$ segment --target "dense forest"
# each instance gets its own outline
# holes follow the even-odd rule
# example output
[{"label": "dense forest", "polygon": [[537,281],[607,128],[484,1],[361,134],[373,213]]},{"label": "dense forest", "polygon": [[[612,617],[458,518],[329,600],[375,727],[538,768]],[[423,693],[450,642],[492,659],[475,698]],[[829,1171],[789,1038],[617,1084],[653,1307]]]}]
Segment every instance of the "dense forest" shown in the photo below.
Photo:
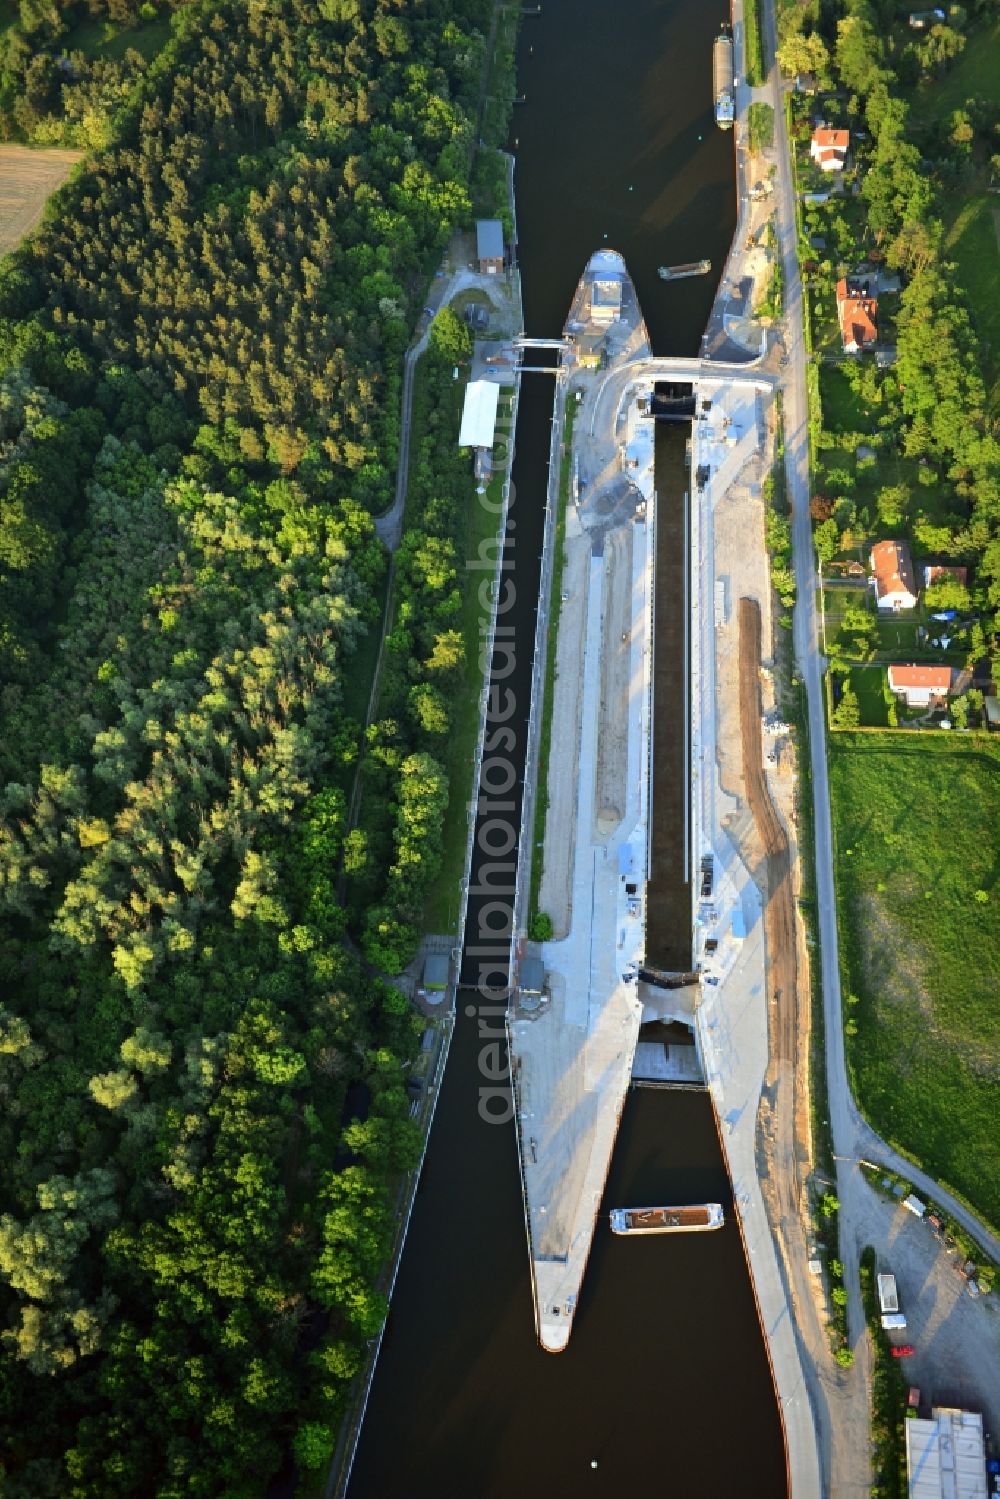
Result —
[{"label": "dense forest", "polygon": [[[975,601],[986,614],[986,629],[976,625],[975,655],[996,644],[1000,598],[1000,446],[997,441],[995,402],[988,385],[997,354],[981,338],[962,286],[960,269],[946,251],[944,221],[950,198],[961,186],[1000,175],[1000,107],[995,92],[979,94],[940,120],[913,102],[926,99],[968,45],[977,46],[974,28],[997,14],[990,0],[951,8],[924,32],[912,30],[891,0],[849,0],[836,7],[810,0],[781,10],[779,58],[786,72],[814,71],[824,99],[798,111],[797,133],[808,140],[813,112],[851,127],[859,178],[862,229],[853,230],[847,207],[833,209],[821,226],[838,253],[820,266],[808,240],[801,246],[814,314],[823,301],[832,306],[832,281],[864,260],[899,274],[902,284],[894,319],[895,363],[887,368],[870,359],[845,365],[844,375],[871,421],[854,433],[822,431],[818,400],[813,405],[814,441],[825,452],[818,483],[825,492],[813,504],[821,555],[833,556],[852,531],[908,535],[918,557],[971,564],[975,578]],[[863,444],[875,444],[874,473],[893,472],[898,479],[884,483],[865,514],[852,493],[855,482],[840,457]]]},{"label": "dense forest", "polygon": [[[401,359],[427,279],[452,228],[468,220],[472,147],[489,0],[198,0],[178,11],[154,61],[133,57],[118,72],[113,106],[92,105],[95,155],[58,197],[38,235],[0,268],[0,993],[0,1339],[0,1447],[4,1492],[16,1496],[256,1494],[290,1451],[301,1468],[326,1462],[347,1385],[385,1311],[373,1286],[391,1234],[389,1183],[420,1151],[405,1084],[422,1025],[350,939],[397,967],[409,957],[448,789],[428,749],[447,727],[447,674],[462,669],[451,633],[454,516],[437,512],[427,477],[400,563],[408,609],[390,649],[392,720],[369,735],[388,830],[376,861],[345,819],[362,733],[351,660],[366,632],[378,627],[386,561],[371,519],[389,500],[397,448]],[[50,140],[81,116],[89,66],[64,49],[83,8],[26,0],[3,36],[2,120],[6,133]],[[346,870],[392,935],[388,956],[360,903],[350,912],[337,896]],[[370,1103],[359,1118],[344,1103],[360,1083]],[[131,21],[130,0],[108,0],[111,21]],[[437,357],[462,333],[444,322]]]}]

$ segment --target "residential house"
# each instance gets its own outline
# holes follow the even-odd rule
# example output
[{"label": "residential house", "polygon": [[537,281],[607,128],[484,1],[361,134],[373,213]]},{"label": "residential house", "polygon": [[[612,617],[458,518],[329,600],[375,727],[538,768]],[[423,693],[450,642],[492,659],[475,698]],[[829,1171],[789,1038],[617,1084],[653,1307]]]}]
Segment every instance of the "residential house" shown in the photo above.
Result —
[{"label": "residential house", "polygon": [[813,132],[810,145],[810,156],[822,171],[831,172],[843,172],[850,143],[850,132],[845,129],[832,129],[819,125]]},{"label": "residential house", "polygon": [[890,689],[895,695],[902,697],[908,708],[933,708],[943,706],[952,690],[953,682],[953,669],[947,666],[912,665],[889,665],[888,670],[888,681]]},{"label": "residential house", "polygon": [[964,566],[940,565],[928,565],[923,568],[923,579],[925,588],[946,579],[952,580],[963,585],[967,585],[968,569]]},{"label": "residential house", "polygon": [[885,540],[877,543],[871,550],[872,579],[879,611],[896,611],[914,608],[917,603],[917,592],[913,567],[908,545],[902,541]]},{"label": "residential house", "polygon": [[480,274],[502,274],[504,267],[504,243],[503,228],[500,220],[484,219],[476,222],[477,254]]},{"label": "residential house", "polygon": [[877,342],[877,298],[869,293],[860,284],[843,277],[837,284],[836,293],[838,316],[843,346],[845,353],[857,353]]}]

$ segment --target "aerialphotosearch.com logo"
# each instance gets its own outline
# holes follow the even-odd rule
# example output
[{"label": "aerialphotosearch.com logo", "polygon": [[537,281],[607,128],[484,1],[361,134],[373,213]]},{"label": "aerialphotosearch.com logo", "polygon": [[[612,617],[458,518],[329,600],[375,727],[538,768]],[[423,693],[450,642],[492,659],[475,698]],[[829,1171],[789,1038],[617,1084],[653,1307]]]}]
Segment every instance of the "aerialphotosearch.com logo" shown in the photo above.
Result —
[{"label": "aerialphotosearch.com logo", "polygon": [[[518,773],[513,756],[518,738],[511,723],[516,711],[516,694],[508,682],[516,669],[515,628],[509,617],[515,605],[513,546],[515,488],[509,477],[513,450],[513,402],[504,411],[504,425],[495,438],[496,467],[507,475],[506,534],[481,539],[476,558],[467,560],[468,569],[484,573],[478,591],[480,614],[480,668],[489,681],[484,727],[472,870],[476,879],[467,892],[476,923],[474,934],[467,929],[466,956],[476,962],[477,1003],[466,1006],[466,1016],[478,1019],[480,1084],[477,1112],[486,1123],[508,1124],[515,1114],[507,1057],[505,1020],[510,992],[510,968],[515,909],[518,830],[516,792]],[[491,498],[488,489],[477,499],[499,524],[504,512],[504,498]],[[491,625],[494,617],[492,656],[490,650]]]}]

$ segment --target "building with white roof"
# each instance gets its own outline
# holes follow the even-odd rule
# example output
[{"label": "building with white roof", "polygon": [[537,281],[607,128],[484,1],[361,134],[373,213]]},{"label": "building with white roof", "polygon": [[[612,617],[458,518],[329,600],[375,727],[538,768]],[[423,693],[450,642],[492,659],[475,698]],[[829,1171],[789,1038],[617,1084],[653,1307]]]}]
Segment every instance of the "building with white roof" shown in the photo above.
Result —
[{"label": "building with white roof", "polygon": [[945,1407],[932,1409],[931,1419],[912,1418],[905,1422],[907,1468],[909,1499],[988,1499],[983,1423],[981,1414]]},{"label": "building with white roof", "polygon": [[458,446],[491,449],[493,444],[500,390],[499,384],[491,381],[477,380],[469,383],[466,389]]}]

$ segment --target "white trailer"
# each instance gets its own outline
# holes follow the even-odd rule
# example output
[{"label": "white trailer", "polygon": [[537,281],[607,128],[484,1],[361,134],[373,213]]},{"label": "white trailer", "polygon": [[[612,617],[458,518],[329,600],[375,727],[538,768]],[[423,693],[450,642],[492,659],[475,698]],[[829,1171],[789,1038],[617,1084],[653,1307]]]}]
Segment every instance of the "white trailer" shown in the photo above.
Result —
[{"label": "white trailer", "polygon": [[887,1273],[879,1273],[877,1277],[877,1284],[881,1313],[886,1314],[896,1313],[899,1309],[898,1293],[894,1275]]},{"label": "white trailer", "polygon": [[876,1276],[880,1308],[882,1314],[881,1323],[883,1329],[903,1329],[907,1326],[905,1316],[900,1312],[897,1287],[894,1275],[887,1273],[881,1273]]}]

